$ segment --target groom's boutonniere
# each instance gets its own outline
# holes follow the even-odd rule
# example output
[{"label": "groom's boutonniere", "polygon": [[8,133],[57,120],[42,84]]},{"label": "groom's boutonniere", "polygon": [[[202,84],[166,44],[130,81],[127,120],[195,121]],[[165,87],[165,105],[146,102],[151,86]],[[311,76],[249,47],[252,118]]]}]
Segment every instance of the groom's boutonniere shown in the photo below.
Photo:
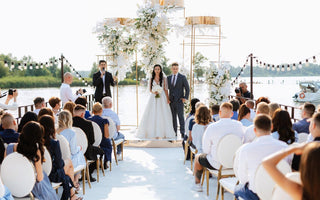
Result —
[{"label": "groom's boutonniere", "polygon": [[157,93],[155,96],[155,98],[160,98],[160,95],[163,89],[161,89],[163,88],[159,86],[161,85],[156,85],[152,87],[152,91],[154,92],[158,92]]}]

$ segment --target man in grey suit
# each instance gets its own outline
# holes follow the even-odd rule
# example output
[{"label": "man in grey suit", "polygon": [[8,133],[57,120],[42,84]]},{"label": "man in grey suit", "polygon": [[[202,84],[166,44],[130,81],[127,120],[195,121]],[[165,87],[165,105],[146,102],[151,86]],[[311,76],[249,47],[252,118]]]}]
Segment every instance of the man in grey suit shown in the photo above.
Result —
[{"label": "man in grey suit", "polygon": [[184,110],[184,102],[188,99],[189,95],[189,85],[187,80],[185,76],[179,73],[178,74],[179,68],[179,67],[178,63],[173,63],[171,67],[172,75],[168,76],[167,79],[168,86],[169,92],[169,101],[172,114],[173,122],[173,127],[176,134],[177,136],[177,114],[179,119],[181,137],[184,138],[185,131]]}]

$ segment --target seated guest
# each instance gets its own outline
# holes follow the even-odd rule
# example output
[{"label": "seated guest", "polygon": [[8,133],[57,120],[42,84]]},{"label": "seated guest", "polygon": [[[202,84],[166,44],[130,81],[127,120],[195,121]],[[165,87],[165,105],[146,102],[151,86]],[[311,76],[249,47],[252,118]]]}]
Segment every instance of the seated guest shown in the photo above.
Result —
[{"label": "seated guest", "polygon": [[43,129],[38,122],[31,121],[26,124],[23,128],[17,144],[15,143],[9,144],[6,151],[8,155],[14,152],[18,152],[27,158],[30,162],[34,164],[36,175],[36,181],[34,186],[32,190],[34,197],[40,200],[59,200],[56,193],[51,185],[50,181],[47,175],[42,168],[42,164],[44,161],[44,156],[43,133]]},{"label": "seated guest", "polygon": [[[188,128],[189,132],[189,137],[188,135],[189,139],[189,143],[193,142],[192,141],[192,131],[193,127],[196,122],[195,121],[195,116],[191,116],[191,119],[190,119]],[[201,106],[205,106],[205,104],[201,102],[197,102],[195,105],[195,110],[196,110]]]},{"label": "seated guest", "polygon": [[65,103],[63,109],[64,110],[68,110],[71,114],[73,117],[73,112],[76,105],[76,104],[70,101],[69,101]]},{"label": "seated guest", "polygon": [[108,161],[111,162],[112,146],[109,133],[109,120],[101,117],[102,115],[103,110],[102,105],[98,102],[93,105],[92,110],[94,116],[89,117],[88,120],[92,121],[98,124],[101,130],[102,134],[102,139],[100,144],[100,148],[104,151],[105,155],[105,161],[104,165],[106,169],[107,167],[107,163]]},{"label": "seated guest", "polygon": [[31,121],[37,121],[38,118],[36,113],[29,111],[25,113],[21,119],[19,124],[18,127],[18,131],[20,134],[24,125]]},{"label": "seated guest", "polygon": [[193,189],[197,191],[202,191],[202,187],[200,182],[204,167],[211,169],[220,169],[220,164],[217,158],[216,151],[217,153],[217,146],[219,142],[222,137],[228,134],[233,134],[242,138],[243,136],[243,128],[242,124],[238,121],[232,120],[231,118],[233,114],[233,108],[231,103],[221,103],[219,114],[221,119],[217,122],[210,124],[206,130],[203,136],[203,153],[196,156],[195,161],[194,169],[195,179],[195,185]]},{"label": "seated guest", "polygon": [[5,112],[4,110],[0,108],[0,131],[3,131],[3,128],[1,123],[1,119],[3,115]]},{"label": "seated guest", "polygon": [[[120,121],[118,116],[112,109],[112,98],[110,97],[104,97],[102,100],[103,107],[103,111],[102,116],[109,117],[113,120],[116,125],[117,131],[114,135],[113,138],[115,140],[121,139],[125,139],[124,135],[123,134],[119,132],[120,128]],[[121,147],[119,144],[117,147],[117,152],[119,159],[120,157],[121,151]]]},{"label": "seated guest", "polygon": [[41,108],[38,114],[38,119],[42,118],[40,117],[44,115],[49,115],[50,116],[54,118],[52,119],[56,119],[54,117],[54,113],[53,112],[50,108],[44,107],[45,108]]},{"label": "seated guest", "polygon": [[[75,104],[79,104],[85,107],[86,109],[87,107],[87,101],[86,97],[82,96],[78,97],[75,101]],[[89,110],[86,110],[85,115],[85,119],[88,119],[91,115]]]},{"label": "seated guest", "polygon": [[36,97],[34,100],[34,104],[35,110],[32,112],[34,112],[38,115],[39,112],[41,108],[45,107],[45,102],[44,98],[40,97]]},{"label": "seated guest", "polygon": [[268,97],[259,97],[257,101],[256,99],[256,107],[259,103],[264,102],[268,104],[270,103],[270,99],[269,101]]},{"label": "seated guest", "polygon": [[[311,118],[307,121],[310,121],[310,127],[309,125],[310,134],[312,137],[312,141],[320,141],[320,113],[315,113],[312,118]],[[292,165],[292,169],[296,171],[299,171],[300,161],[301,156],[295,154],[293,158]]]},{"label": "seated guest", "polygon": [[17,130],[17,124],[13,116],[9,113],[5,113],[1,118],[2,126],[4,130],[0,132],[0,136],[2,137],[4,143],[11,144],[9,143],[14,143],[18,142],[19,134],[20,133],[16,132]]},{"label": "seated guest", "polygon": [[195,146],[198,151],[198,153],[203,153],[202,143],[203,135],[205,131],[208,126],[212,121],[212,117],[211,116],[210,111],[206,106],[202,105],[200,107],[196,109],[195,120],[196,124],[193,126],[192,131],[192,142]]},{"label": "seated guest", "polygon": [[291,144],[298,141],[298,137],[297,132],[292,129],[292,124],[291,119],[288,112],[280,108],[278,109],[277,109],[273,115],[272,122],[273,127],[272,130],[272,135],[274,138],[287,143],[287,144]]},{"label": "seated guest", "polygon": [[238,120],[239,121],[241,122],[243,126],[247,127],[253,124],[250,120],[250,109],[244,104],[243,103],[240,107],[239,111]]},{"label": "seated guest", "polygon": [[[52,160],[52,167],[51,172],[49,176],[50,181],[57,183],[62,182],[63,190],[62,197],[61,195],[61,200],[68,200],[71,196],[71,200],[79,198],[75,194],[75,192],[72,187],[73,186],[74,170],[71,159],[64,161],[62,158],[60,146],[59,142],[55,138],[55,130],[53,117],[48,115],[44,115],[39,118],[39,123],[43,126],[44,130],[44,144],[51,156]],[[79,187],[79,183],[77,186]]]},{"label": "seated guest", "polygon": [[238,112],[240,105],[239,101],[237,99],[233,99],[228,102],[231,103],[233,106],[233,114],[231,118],[231,119],[238,120]]},{"label": "seated guest", "polygon": [[195,111],[195,106],[197,102],[201,102],[200,101],[198,98],[195,98],[191,99],[190,103],[191,109],[190,113],[187,115],[186,120],[190,117],[195,115],[196,109]]},{"label": "seated guest", "polygon": [[49,104],[52,108],[52,110],[55,116],[57,116],[60,110],[61,106],[61,102],[60,98],[56,97],[51,97],[49,100]]},{"label": "seated guest", "polygon": [[309,133],[309,128],[310,122],[307,121],[308,119],[312,117],[312,116],[315,111],[315,106],[313,104],[309,103],[305,103],[303,106],[301,113],[301,116],[303,119],[293,124],[293,130],[297,131],[297,133]]},{"label": "seated guest", "polygon": [[212,118],[214,122],[218,121],[220,119],[219,116],[219,112],[220,106],[216,104],[215,104],[211,106],[211,110]]},{"label": "seated guest", "polygon": [[[64,111],[61,111],[58,117],[58,126],[57,133],[65,137],[69,143],[71,155],[71,159],[73,167],[76,168],[81,165],[86,165],[86,163],[84,155],[79,146],[77,146],[76,135],[76,134],[72,128],[72,117],[70,112],[66,110],[62,110]],[[80,174],[75,176],[74,183],[78,183],[79,176]]]},{"label": "seated guest", "polygon": [[[84,155],[89,160],[97,160],[97,155],[101,155],[100,156],[101,159],[104,154],[103,150],[98,147],[94,146],[93,147],[94,140],[95,142],[93,127],[91,121],[84,119],[85,111],[86,110],[84,106],[77,104],[74,109],[73,126],[82,129],[85,134],[86,134],[88,141],[88,146],[86,151]],[[96,167],[96,162],[89,164],[89,168],[90,180],[91,181],[93,182],[97,180],[91,176],[93,172]]]},{"label": "seated guest", "polygon": [[273,103],[275,102],[268,104],[270,112],[269,110],[269,116],[272,118],[275,111],[279,108],[280,108],[280,105],[277,103]]},{"label": "seated guest", "polygon": [[[285,149],[288,145],[281,141],[274,139],[270,134],[272,124],[271,119],[268,115],[262,114],[258,114],[254,120],[254,131],[257,137],[257,139],[252,142],[242,146],[240,148],[238,151],[238,159],[237,173],[240,184],[236,186],[234,194],[237,199],[241,198],[243,199],[260,200],[256,193],[256,191],[254,179],[256,171],[258,167],[262,162],[262,160],[271,154],[280,150]],[[290,158],[287,158],[287,162],[290,163]]]},{"label": "seated guest", "polygon": [[[288,148],[284,151],[280,151],[274,154],[263,161],[263,165],[266,170],[275,182],[278,185],[288,194],[294,199],[303,199],[308,200],[319,199],[320,193],[319,187],[320,177],[320,164],[319,160],[320,154],[320,142],[313,142],[311,143],[296,147]],[[301,183],[298,183],[289,179],[277,169],[276,165],[283,159],[293,153],[302,154],[301,162],[300,167],[301,165],[300,173]]]},{"label": "seated guest", "polygon": [[[254,132],[254,125],[252,125],[247,127],[244,134],[244,138],[243,143],[248,143],[253,141],[256,137],[256,136]],[[263,102],[262,102],[260,103],[259,103],[257,107],[257,113],[256,111],[257,116],[259,114],[264,114],[268,115],[269,113],[269,108],[267,103]]]},{"label": "seated guest", "polygon": [[254,108],[255,104],[253,100],[247,100],[245,103],[245,104],[250,110],[250,121],[252,122],[256,114],[254,110]]},{"label": "seated guest", "polygon": [[0,195],[0,199],[3,200],[14,200],[14,199],[11,193],[8,188],[4,185],[3,184],[1,180],[0,181],[0,191],[1,191]]}]

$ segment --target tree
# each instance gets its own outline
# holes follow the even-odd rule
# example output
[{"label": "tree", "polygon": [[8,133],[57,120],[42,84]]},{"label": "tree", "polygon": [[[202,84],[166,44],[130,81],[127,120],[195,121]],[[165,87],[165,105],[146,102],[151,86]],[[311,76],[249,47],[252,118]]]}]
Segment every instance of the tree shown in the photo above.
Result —
[{"label": "tree", "polygon": [[[136,62],[133,62],[132,66],[131,67],[131,71],[126,73],[126,78],[134,80],[136,79]],[[142,80],[141,79],[146,77],[146,76],[145,72],[141,70],[142,66],[140,65],[138,65],[137,76],[138,74],[138,81]]]},{"label": "tree", "polygon": [[96,62],[94,62],[90,72],[89,77],[93,77],[93,74],[97,72],[98,70],[98,66]]},{"label": "tree", "polygon": [[5,77],[7,76],[9,72],[9,68],[4,66],[4,62],[0,62],[0,78]]},{"label": "tree", "polygon": [[170,75],[171,74],[171,70],[169,66],[168,67],[168,63],[169,59],[167,57],[163,56],[161,60],[161,63],[160,63],[162,67],[163,71],[166,75]]},{"label": "tree", "polygon": [[199,52],[197,52],[194,57],[194,70],[195,76],[199,81],[199,77],[203,77],[205,70],[203,69],[206,67],[202,65],[209,59],[205,57]]}]

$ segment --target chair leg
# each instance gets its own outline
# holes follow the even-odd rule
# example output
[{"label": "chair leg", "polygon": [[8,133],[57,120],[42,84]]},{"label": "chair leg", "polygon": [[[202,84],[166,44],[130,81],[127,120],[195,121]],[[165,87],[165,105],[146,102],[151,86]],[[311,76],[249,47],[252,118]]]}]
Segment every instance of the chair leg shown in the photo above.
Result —
[{"label": "chair leg", "polygon": [[98,157],[96,161],[96,165],[97,177],[97,182],[99,182],[99,170],[100,158]]},{"label": "chair leg", "polygon": [[193,171],[193,154],[194,153],[190,152],[190,157],[191,167],[191,171]]},{"label": "chair leg", "polygon": [[86,175],[89,187],[91,190],[91,184],[90,180],[89,169],[88,164],[87,162],[86,171]]},{"label": "chair leg", "polygon": [[205,178],[206,168],[204,168],[203,171],[201,179],[201,186],[203,186],[204,178]]},{"label": "chair leg", "polygon": [[121,144],[121,159],[123,162],[123,154],[124,150],[123,152],[124,148],[124,140]]},{"label": "chair leg", "polygon": [[221,200],[224,200],[224,188],[221,186],[220,185],[221,189]]},{"label": "chair leg", "polygon": [[184,160],[184,164],[185,164],[187,156],[188,150],[189,145],[187,141],[185,144],[184,154],[185,152]]},{"label": "chair leg", "polygon": [[210,174],[209,170],[206,170],[206,174],[207,188],[207,196],[209,196],[209,172]]},{"label": "chair leg", "polygon": [[113,146],[113,150],[116,163],[118,166],[117,154],[116,149],[117,151],[117,147],[114,143]]},{"label": "chair leg", "polygon": [[100,165],[103,175],[104,176],[105,176],[104,167],[104,162],[103,158],[100,158]]},{"label": "chair leg", "polygon": [[82,173],[82,177],[83,189],[83,195],[85,195],[85,169],[83,169],[81,173]]},{"label": "chair leg", "polygon": [[110,160],[109,164],[110,162],[110,167],[109,165],[110,168],[110,172],[112,169],[112,164]]},{"label": "chair leg", "polygon": [[219,197],[220,187],[220,182],[219,182],[221,178],[219,175],[217,178],[217,183],[218,181],[217,186],[217,190],[216,199],[220,198]]}]

